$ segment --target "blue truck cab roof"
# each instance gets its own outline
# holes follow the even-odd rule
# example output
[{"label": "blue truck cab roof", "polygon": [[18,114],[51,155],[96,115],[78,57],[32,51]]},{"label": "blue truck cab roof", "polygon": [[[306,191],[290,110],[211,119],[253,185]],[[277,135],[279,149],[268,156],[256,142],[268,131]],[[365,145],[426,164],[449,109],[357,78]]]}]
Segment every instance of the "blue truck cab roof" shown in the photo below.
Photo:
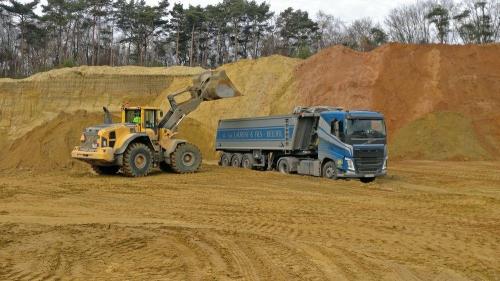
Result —
[{"label": "blue truck cab roof", "polygon": [[337,111],[324,111],[320,113],[321,117],[328,122],[330,122],[335,119],[341,120],[346,119],[384,119],[384,115],[378,112],[370,111],[357,110],[353,111],[335,110]]}]

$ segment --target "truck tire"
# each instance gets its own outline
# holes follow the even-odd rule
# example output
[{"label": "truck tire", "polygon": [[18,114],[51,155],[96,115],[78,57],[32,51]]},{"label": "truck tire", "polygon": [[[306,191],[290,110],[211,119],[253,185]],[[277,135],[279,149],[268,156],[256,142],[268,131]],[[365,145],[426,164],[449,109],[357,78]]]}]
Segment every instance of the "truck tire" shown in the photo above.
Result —
[{"label": "truck tire", "polygon": [[118,166],[102,166],[92,165],[92,167],[93,171],[100,175],[113,175],[117,173],[119,171],[120,167]]},{"label": "truck tire", "polygon": [[330,179],[337,179],[337,169],[335,164],[333,161],[329,161],[323,165],[322,173],[323,177]]},{"label": "truck tire", "polygon": [[221,155],[219,163],[219,165],[225,167],[229,167],[231,164],[231,157],[232,157],[231,153],[223,152]]},{"label": "truck tire", "polygon": [[146,145],[142,143],[133,143],[129,145],[125,151],[123,158],[123,172],[125,176],[132,177],[139,177],[146,176],[150,173],[152,166],[152,162],[153,156],[150,148]]},{"label": "truck tire", "polygon": [[241,166],[246,169],[253,169],[254,161],[253,155],[249,153],[245,154],[244,154],[242,159]]},{"label": "truck tire", "polygon": [[237,168],[241,167],[242,158],[242,154],[238,153],[236,153],[232,156],[231,161],[231,166],[235,168]]},{"label": "truck tire", "polygon": [[374,181],[375,179],[375,177],[371,177],[367,178],[360,178],[360,181],[363,183],[370,183]]},{"label": "truck tire", "polygon": [[277,166],[279,172],[285,174],[289,174],[291,173],[291,169],[290,164],[286,158],[282,158],[284,159],[280,159]]},{"label": "truck tire", "polygon": [[174,152],[170,155],[171,162],[171,166],[174,172],[181,174],[188,173],[193,173],[199,170],[202,162],[202,156],[200,150],[194,145],[190,143],[180,143],[176,148]]},{"label": "truck tire", "polygon": [[161,171],[166,172],[173,172],[173,171],[172,167],[168,164],[165,162],[163,161],[159,163],[159,167]]}]

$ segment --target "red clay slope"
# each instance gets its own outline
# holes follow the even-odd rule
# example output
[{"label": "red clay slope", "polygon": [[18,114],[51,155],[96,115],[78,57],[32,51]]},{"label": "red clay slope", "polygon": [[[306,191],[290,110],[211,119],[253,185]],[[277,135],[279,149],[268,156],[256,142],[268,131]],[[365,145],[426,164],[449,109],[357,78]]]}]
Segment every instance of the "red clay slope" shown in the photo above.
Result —
[{"label": "red clay slope", "polygon": [[[473,132],[456,132],[456,134],[472,134],[484,149],[497,158],[500,154],[500,45],[470,46],[412,45],[389,44],[368,53],[359,53],[343,47],[334,47],[325,50],[305,61],[295,71],[300,102],[307,105],[316,105],[321,104],[341,106],[350,109],[372,109],[385,113],[391,141],[402,141],[412,145],[407,139],[394,139],[400,129],[407,127],[413,122],[435,112],[452,112],[461,114],[473,123]],[[448,145],[453,145],[453,141],[443,141]]]}]

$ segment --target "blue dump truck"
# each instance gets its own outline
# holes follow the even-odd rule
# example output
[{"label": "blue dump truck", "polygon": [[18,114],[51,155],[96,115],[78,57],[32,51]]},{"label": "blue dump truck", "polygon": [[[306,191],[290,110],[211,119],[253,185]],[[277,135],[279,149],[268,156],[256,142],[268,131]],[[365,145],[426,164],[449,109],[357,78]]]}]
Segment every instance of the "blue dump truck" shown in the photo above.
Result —
[{"label": "blue dump truck", "polygon": [[383,115],[377,112],[367,111],[347,111],[340,108],[319,106],[315,107],[297,107],[291,115],[220,120],[216,136],[216,150],[221,152],[219,165],[224,166],[241,167],[251,169],[272,170],[276,169],[285,174],[295,173],[306,175],[321,176],[332,179],[343,178],[357,178],[366,183],[373,181],[376,177],[385,175],[387,171],[387,140],[386,129]]}]

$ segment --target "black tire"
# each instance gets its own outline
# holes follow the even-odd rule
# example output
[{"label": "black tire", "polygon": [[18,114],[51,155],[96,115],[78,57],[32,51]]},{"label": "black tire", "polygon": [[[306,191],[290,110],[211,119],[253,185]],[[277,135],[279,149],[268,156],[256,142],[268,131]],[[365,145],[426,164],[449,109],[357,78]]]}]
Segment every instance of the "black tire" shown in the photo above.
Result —
[{"label": "black tire", "polygon": [[285,174],[289,174],[291,173],[290,169],[290,165],[286,159],[280,159],[278,163],[278,167],[277,167],[279,172]]},{"label": "black tire", "polygon": [[159,163],[159,167],[161,171],[166,172],[174,172],[174,171],[170,165],[163,161]]},{"label": "black tire", "polygon": [[323,165],[322,174],[323,177],[330,179],[337,179],[337,169],[335,164],[333,161],[329,161]]},{"label": "black tire", "polygon": [[242,168],[249,169],[253,169],[254,161],[253,155],[249,153],[243,155],[241,163]]},{"label": "black tire", "polygon": [[231,159],[231,166],[235,168],[237,168],[241,167],[242,158],[242,154],[238,153],[237,153],[233,155]]},{"label": "black tire", "polygon": [[231,157],[232,157],[231,153],[229,153],[223,152],[220,158],[219,165],[224,167],[228,167],[231,166]]},{"label": "black tire", "polygon": [[375,177],[370,177],[366,178],[360,178],[360,181],[363,183],[370,183],[374,181],[375,179]]},{"label": "black tire", "polygon": [[138,177],[147,176],[150,172],[152,168],[152,161],[153,157],[151,149],[146,145],[142,143],[133,143],[127,148],[124,154],[123,161],[123,171],[124,175],[131,177]]},{"label": "black tire", "polygon": [[171,165],[170,165],[174,172],[181,174],[188,173],[193,173],[199,170],[201,166],[202,160],[202,155],[199,149],[195,145],[188,143],[182,143],[177,146],[175,150],[170,156],[171,161]]},{"label": "black tire", "polygon": [[100,175],[112,175],[117,174],[120,168],[119,166],[102,166],[92,165],[92,167],[93,171]]}]

